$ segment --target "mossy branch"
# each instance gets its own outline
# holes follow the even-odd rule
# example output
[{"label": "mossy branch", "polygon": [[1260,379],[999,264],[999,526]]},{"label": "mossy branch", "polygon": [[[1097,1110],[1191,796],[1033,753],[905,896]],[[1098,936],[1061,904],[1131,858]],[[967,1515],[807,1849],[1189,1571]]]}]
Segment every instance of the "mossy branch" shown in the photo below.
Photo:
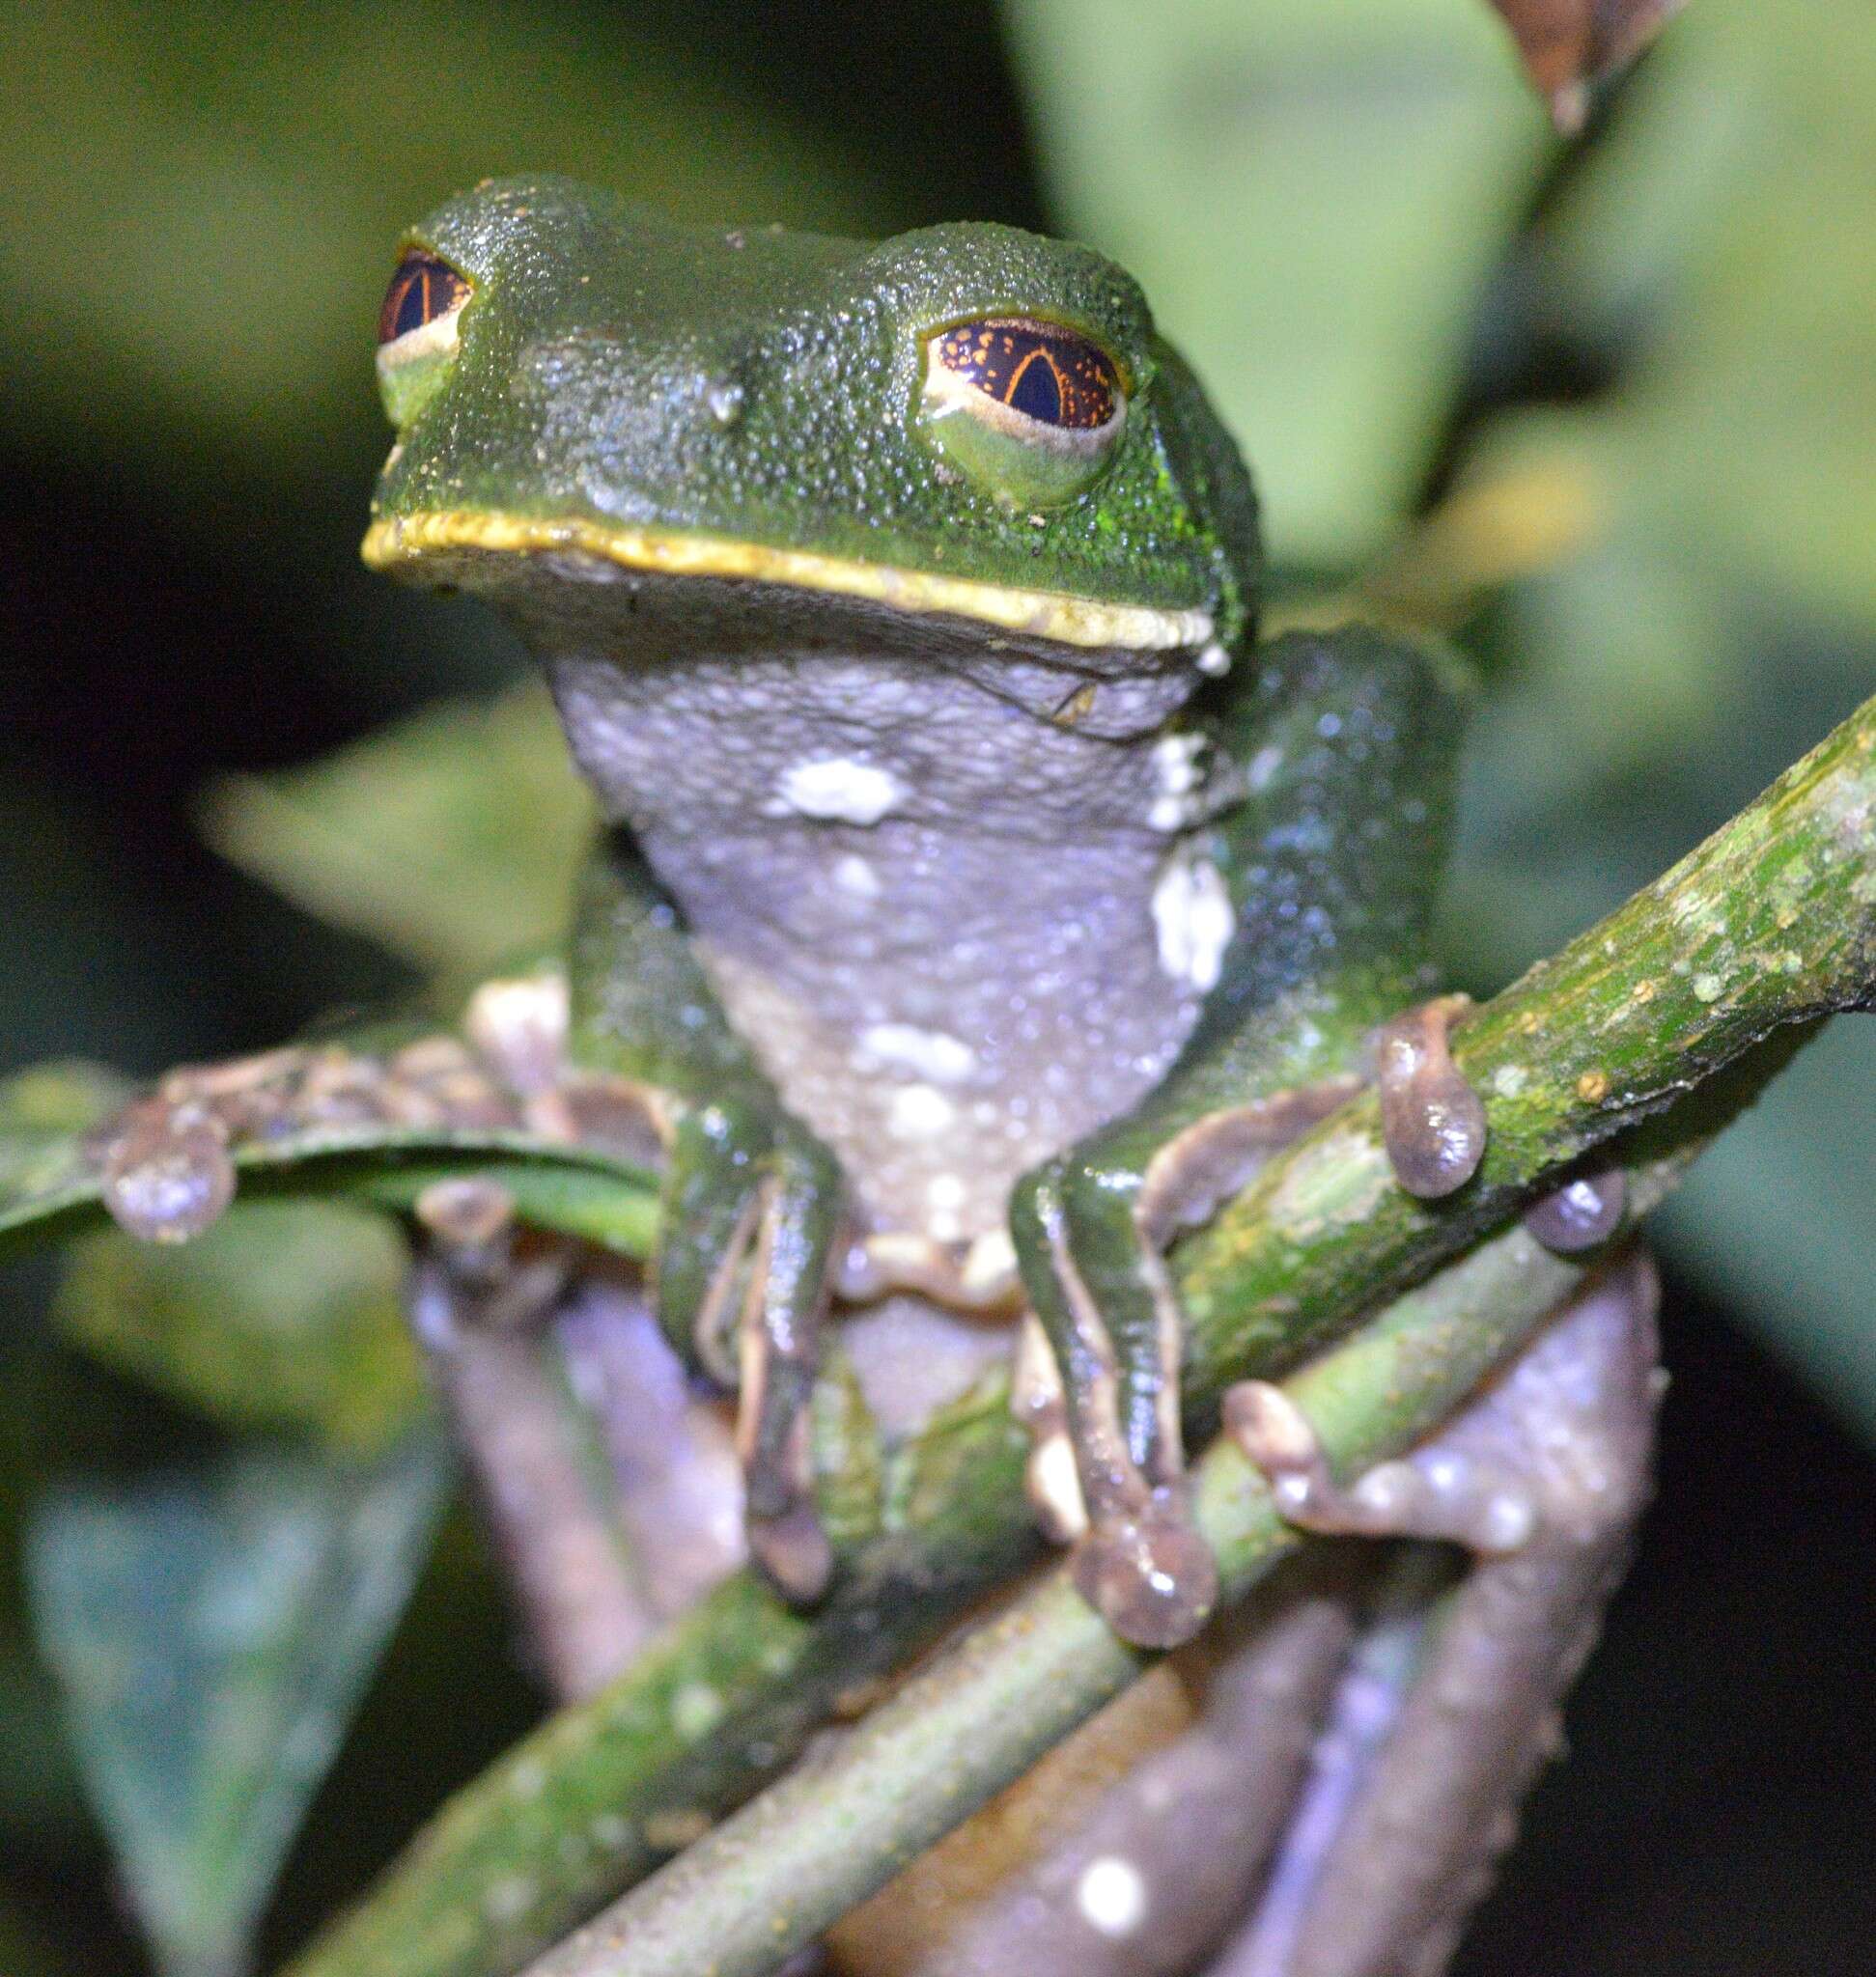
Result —
[{"label": "mossy branch", "polygon": [[[1455,1059],[1486,1099],[1492,1139],[1481,1175],[1446,1204],[1415,1204],[1391,1182],[1373,1099],[1360,1097],[1290,1150],[1173,1260],[1195,1326],[1188,1394],[1202,1424],[1229,1380],[1296,1365],[1300,1337],[1322,1344],[1392,1298],[1388,1308],[1295,1379],[1337,1457],[1358,1464],[1423,1434],[1576,1280],[1580,1267],[1546,1256],[1513,1231],[1429,1281],[1576,1160],[1626,1165],[1639,1211],[1823,1015],[1876,1003],[1876,701],[1872,701],[1687,860],[1475,1014],[1455,1037]],[[999,1378],[946,1411],[875,1477],[860,1460],[826,1480],[845,1538],[840,1589],[817,1615],[793,1614],[745,1574],[722,1586],[602,1697],[552,1719],[446,1807],[373,1895],[294,1964],[292,1977],[489,1977],[511,1971],[742,1802],[873,1676],[902,1661],[968,1601],[1040,1554],[1021,1494],[1022,1447]],[[874,1715],[840,1753],[772,1789],[541,1967],[541,1977],[615,1977],[656,1970],[764,1971],[1023,1767],[1144,1665],[1104,1629],[1056,1571]],[[1199,1468],[1200,1516],[1236,1591],[1294,1543],[1237,1457],[1216,1450]],[[839,1463],[845,1393],[836,1366],[824,1386],[825,1450]]]}]

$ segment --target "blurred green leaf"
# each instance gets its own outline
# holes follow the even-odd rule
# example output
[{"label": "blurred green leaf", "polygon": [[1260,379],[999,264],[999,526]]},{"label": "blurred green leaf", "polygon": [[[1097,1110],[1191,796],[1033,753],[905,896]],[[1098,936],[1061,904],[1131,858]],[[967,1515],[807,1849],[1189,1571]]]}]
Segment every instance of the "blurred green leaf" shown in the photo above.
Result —
[{"label": "blurred green leaf", "polygon": [[280,1455],[247,1454],[211,1475],[171,1476],[121,1490],[89,1484],[66,1489],[43,1507],[32,1532],[31,1583],[42,1649],[60,1679],[86,1785],[117,1852],[129,1895],[167,1977],[236,1977],[249,1965],[248,1942],[287,1847],[335,1752],[369,1673],[404,1604],[429,1541],[447,1467],[439,1443],[426,1433],[374,1470],[341,1470]]},{"label": "blurred green leaf", "polygon": [[[1876,184],[1876,12],[1777,0],[1701,0],[1679,17],[1615,104],[1607,130],[1543,220],[1535,251],[1552,319],[1616,366],[1615,383],[1581,404],[1512,411],[1485,427],[1459,466],[1461,499],[1481,509],[1566,488],[1575,520],[1551,563],[1502,595],[1483,637],[1498,682],[1479,728],[1460,863],[1465,971],[1492,983],[1595,917],[1717,824],[1870,691],[1876,664],[1876,249],[1870,192]],[[1666,1221],[1670,1251],[1688,1271],[1714,1284],[1827,1399],[1876,1439],[1876,1280],[1866,1250],[1876,1219],[1876,1170],[1853,1154],[1855,1093],[1867,1087],[1869,1044],[1837,1035],[1799,1064],[1761,1111],[1738,1128]]]},{"label": "blurred green leaf", "polygon": [[7,115],[0,119],[0,196],[11,218],[0,257],[0,330],[18,360],[6,414],[34,420],[62,444],[87,427],[159,462],[230,453],[269,479],[304,471],[303,446],[324,444],[336,406],[372,403],[371,329],[399,232],[449,193],[502,172],[561,170],[631,191],[649,206],[695,218],[781,219],[868,233],[892,217],[865,177],[768,97],[734,84],[695,47],[599,33],[573,9],[475,0],[409,0],[396,8],[352,8],[322,0],[248,18],[207,0],[176,0],[155,10],[125,0],[65,0],[0,14],[0,59],[8,78]]},{"label": "blurred green leaf", "polygon": [[1149,9],[1122,0],[1004,0],[1013,42],[1044,143],[1044,171],[1061,222],[1113,255],[1142,279],[1162,326],[1195,364],[1256,469],[1277,560],[1345,567],[1373,551],[1412,510],[1452,400],[1482,280],[1515,229],[1554,148],[1502,27],[1478,0],[1179,0]]},{"label": "blurred green leaf", "polygon": [[96,1183],[84,1156],[84,1136],[121,1105],[132,1090],[128,1081],[99,1066],[75,1062],[33,1067],[0,1082],[0,1214],[13,1205],[44,1202],[47,1213],[67,1202],[96,1192]]},{"label": "blurred green leaf", "polygon": [[1605,476],[1619,495],[1632,495],[1666,559],[1696,563],[1718,586],[1770,587],[1862,630],[1876,629],[1876,587],[1870,583],[1876,498],[1868,453],[1876,426],[1876,229],[1870,222],[1876,161],[1876,9],[1817,7],[1811,0],[1703,0],[1679,20],[1632,87],[1619,120],[1554,217],[1555,269],[1582,319],[1620,331],[1646,322],[1621,405],[1584,415]]},{"label": "blurred green leaf", "polygon": [[315,1434],[336,1451],[358,1456],[378,1452],[409,1424],[424,1396],[421,1369],[401,1310],[407,1251],[400,1234],[384,1218],[329,1202],[239,1204],[213,1228],[185,1245],[154,1245],[112,1231],[76,1244],[53,1305],[54,1323],[67,1337],[114,1367],[237,1427],[286,1429]]},{"label": "blurred green leaf", "polygon": [[[22,1617],[8,1613],[5,1632],[0,1634],[0,1721],[7,1729],[0,1740],[0,1818],[44,1842],[59,1827],[83,1817],[75,1775],[57,1718],[57,1693],[27,1640]],[[0,1955],[0,1969],[12,1977],[13,1966]]]},{"label": "blurred green leaf", "polygon": [[597,827],[593,802],[574,773],[545,686],[535,682],[492,704],[451,703],[381,732],[312,766],[274,776],[232,779],[211,790],[203,810],[206,832],[222,854],[312,912],[462,986],[515,956],[556,945],[566,930],[576,865]]}]

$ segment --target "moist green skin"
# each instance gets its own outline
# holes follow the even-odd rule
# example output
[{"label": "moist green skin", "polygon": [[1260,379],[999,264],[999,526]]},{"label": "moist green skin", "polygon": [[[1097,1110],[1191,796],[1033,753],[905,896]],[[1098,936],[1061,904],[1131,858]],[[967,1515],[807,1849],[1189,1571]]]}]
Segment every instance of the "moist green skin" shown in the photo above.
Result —
[{"label": "moist green skin", "polygon": [[[1249,477],[1183,364],[1159,338],[1137,285],[1095,252],[986,223],[938,226],[876,245],[763,229],[712,232],[653,220],[614,195],[547,178],[495,181],[442,207],[406,237],[459,267],[474,287],[448,383],[413,421],[379,484],[373,514],[390,518],[448,509],[658,526],[1017,586],[1137,603],[1209,609],[1228,646],[1249,630],[1260,558]],[[997,313],[1041,316],[1090,333],[1116,361],[1130,389],[1129,418],[1109,465],[1086,496],[1035,515],[1006,507],[958,472],[935,471],[935,451],[915,429],[926,335],[951,322]]]}]

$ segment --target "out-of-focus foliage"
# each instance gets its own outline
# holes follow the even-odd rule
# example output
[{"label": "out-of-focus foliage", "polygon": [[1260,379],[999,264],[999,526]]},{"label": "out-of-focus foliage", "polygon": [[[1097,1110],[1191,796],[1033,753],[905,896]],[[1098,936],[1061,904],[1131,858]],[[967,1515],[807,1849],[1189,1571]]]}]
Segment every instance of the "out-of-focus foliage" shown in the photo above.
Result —
[{"label": "out-of-focus foliage", "polygon": [[8,107],[0,122],[0,197],[11,214],[0,284],[0,333],[16,355],[14,413],[108,433],[111,442],[214,459],[238,450],[243,471],[296,476],[306,448],[329,450],[329,422],[369,377],[369,314],[391,265],[398,231],[463,183],[516,169],[563,170],[631,189],[653,207],[703,218],[734,211],[865,233],[892,220],[889,202],[773,99],[739,86],[676,41],[611,33],[576,9],[505,7],[489,0],[413,0],[390,9],[316,0],[239,24],[214,0],[175,0],[154,9],[119,0],[59,0],[0,14]]},{"label": "out-of-focus foliage", "polygon": [[125,1490],[76,1484],[48,1500],[37,1517],[30,1563],[42,1651],[60,1676],[85,1781],[115,1843],[130,1898],[169,1977],[236,1977],[249,1965],[248,1941],[287,1844],[336,1749],[360,1687],[404,1602],[429,1539],[447,1464],[438,1439],[425,1432],[374,1469],[345,1470],[279,1454],[249,1453],[212,1473],[160,1476]]},{"label": "out-of-focus foliage", "polygon": [[[1876,175],[1876,13],[1781,0],[1702,0],[1676,22],[1619,102],[1606,136],[1543,217],[1529,258],[1547,315],[1613,367],[1613,383],[1575,406],[1507,412],[1483,426],[1461,470],[1470,494],[1489,498],[1494,484],[1565,487],[1582,524],[1576,550],[1503,594],[1482,647],[1500,677],[1481,732],[1458,875],[1472,963],[1490,980],[1552,944],[1664,864],[1867,694],[1876,667],[1876,231],[1870,216]],[[1678,1260],[1738,1306],[1830,1399],[1876,1434],[1876,1279],[1867,1258],[1876,1196],[1853,1095],[1876,1088],[1876,1031],[1841,1022],[1696,1173],[1664,1223]]]},{"label": "out-of-focus foliage", "polygon": [[407,1249],[401,1235],[383,1219],[332,1203],[240,1204],[206,1235],[183,1246],[154,1246],[114,1232],[88,1239],[76,1247],[53,1306],[54,1322],[66,1336],[103,1361],[238,1429],[276,1429],[308,1434],[339,1455],[375,1455],[409,1424],[423,1395],[417,1357],[401,1308]]},{"label": "out-of-focus foliage", "polygon": [[[1358,0],[1179,0],[1139,14],[1107,0],[1005,0],[1044,130],[1063,224],[1137,267],[1165,327],[1215,384],[1259,472],[1279,557],[1350,574],[1383,532],[1401,528],[1444,459],[1466,513],[1449,588],[1509,576],[1464,636],[1493,680],[1473,756],[1453,909],[1455,968],[1490,986],[1611,906],[1739,805],[1867,693],[1876,663],[1876,12],[1794,0],[1696,0],[1617,95],[1587,150],[1563,164],[1534,126],[1503,31],[1465,0],[1373,8]],[[1876,1224],[1876,1171],[1853,1155],[1854,1108],[1803,1101],[1876,1083],[1876,1035],[1839,1024],[1816,1071],[1773,1095],[1667,1218],[1675,1254],[1724,1291],[1826,1394],[1876,1434],[1876,1286],[1862,1233]],[[1454,439],[1450,393],[1465,362],[1476,408]],[[1555,391],[1559,373],[1575,402],[1493,410],[1494,401]]]},{"label": "out-of-focus foliage", "polygon": [[1141,278],[1161,323],[1193,362],[1256,467],[1274,556],[1284,562],[1343,569],[1378,548],[1411,512],[1460,379],[1480,289],[1530,198],[1554,148],[1542,112],[1519,75],[1503,28],[1477,0],[1175,0],[1146,9],[1125,0],[1005,0],[1005,15],[1042,135],[1043,169],[1064,228],[1112,254]]},{"label": "out-of-focus foliage", "polygon": [[211,840],[225,855],[328,921],[371,937],[457,988],[520,953],[550,949],[565,930],[575,864],[596,829],[595,805],[571,768],[563,737],[545,687],[533,682],[493,705],[457,704],[432,710],[314,766],[275,776],[235,779],[211,792],[204,821]]},{"label": "out-of-focus foliage", "polygon": [[1492,0],[1513,30],[1534,86],[1551,101],[1554,118],[1561,129],[1573,133],[1580,129],[1586,116],[1592,87],[1622,70],[1682,5],[1685,0]]}]

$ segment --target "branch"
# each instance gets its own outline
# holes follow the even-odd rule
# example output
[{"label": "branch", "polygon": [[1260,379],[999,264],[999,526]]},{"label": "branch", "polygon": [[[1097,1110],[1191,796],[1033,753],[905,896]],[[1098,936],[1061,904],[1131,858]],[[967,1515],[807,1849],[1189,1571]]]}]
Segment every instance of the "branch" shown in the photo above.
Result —
[{"label": "branch", "polygon": [[[1481,1176],[1445,1205],[1413,1203],[1390,1181],[1373,1100],[1360,1098],[1285,1154],[1173,1260],[1195,1323],[1189,1396],[1201,1422],[1230,1380],[1296,1364],[1300,1320],[1319,1344],[1470,1245],[1582,1156],[1630,1165],[1634,1210],[1781,1063],[1811,1018],[1876,1000],[1876,700],[1682,864],[1473,1016],[1455,1037],[1456,1059],[1485,1096],[1493,1139]],[[939,1416],[872,1479],[857,1436],[823,1432],[824,1503],[836,1506],[844,1572],[835,1597],[812,1618],[790,1611],[746,1573],[723,1584],[600,1698],[550,1720],[454,1800],[369,1898],[294,1965],[294,1977],[475,1977],[511,1971],[739,1804],[798,1753],[811,1731],[987,1590],[1040,1554],[1021,1493],[1023,1450],[999,1376]],[[1051,1577],[1020,1607],[1057,1662],[1040,1707],[1007,1623],[915,1685],[865,1731],[839,1774],[905,1794],[903,1820],[879,1833],[887,1867],[1024,1764],[1086,1704],[1139,1666]],[[1404,1304],[1304,1377],[1331,1446],[1353,1461],[1413,1439],[1531,1319],[1518,1283],[1545,1309],[1567,1288],[1571,1268],[1511,1235]],[[1235,1585],[1290,1542],[1235,1459],[1219,1453],[1201,1466],[1201,1512]],[[758,1915],[770,1946],[812,1931],[805,1901],[776,1937],[776,1910],[752,1889],[748,1851],[714,1838],[680,1883],[703,1904],[696,1877],[714,1860],[724,1879],[706,1887],[722,1929]],[[1006,1730],[932,1740],[915,1695],[938,1705],[966,1679],[984,1684],[972,1708],[1007,1699]],[[810,1860],[863,1850],[845,1814],[790,1825],[792,1871],[807,1885]],[[823,1774],[816,1771],[743,1817],[766,1829]],[[986,1768],[933,1795],[931,1774],[967,1752]],[[837,1361],[821,1389],[824,1417],[845,1415]],[[1450,1394],[1430,1339],[1455,1345]],[[1487,1281],[1503,1302],[1485,1314],[1466,1302]],[[817,1881],[820,1915],[853,1888]],[[886,1813],[867,1796],[867,1832]]]},{"label": "branch", "polygon": [[[1143,1673],[1155,1657],[1127,1646],[1080,1598],[1060,1565],[993,1621],[968,1632],[825,1756],[809,1759],[526,1972],[539,1977],[765,1977],[979,1807]],[[1400,1452],[1452,1410],[1499,1359],[1587,1280],[1592,1268],[1552,1257],[1517,1228],[1483,1246],[1286,1383],[1345,1474]],[[1304,1539],[1277,1517],[1267,1484],[1222,1437],[1194,1468],[1196,1519],[1218,1558],[1224,1601],[1236,1601]],[[1631,1180],[1639,1208],[1665,1193],[1678,1163],[1664,1163]]]}]

